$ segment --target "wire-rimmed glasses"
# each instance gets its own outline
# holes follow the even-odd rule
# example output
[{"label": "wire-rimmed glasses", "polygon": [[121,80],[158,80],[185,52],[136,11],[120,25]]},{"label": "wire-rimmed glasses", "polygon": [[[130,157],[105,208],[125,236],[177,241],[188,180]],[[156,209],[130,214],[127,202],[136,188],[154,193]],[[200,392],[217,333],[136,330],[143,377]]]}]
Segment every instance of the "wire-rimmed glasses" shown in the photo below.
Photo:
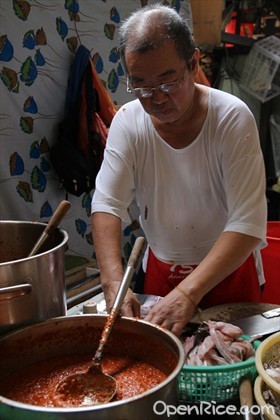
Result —
[{"label": "wire-rimmed glasses", "polygon": [[127,78],[127,92],[134,94],[138,99],[148,98],[152,96],[154,91],[159,90],[163,93],[167,95],[174,93],[178,90],[179,90],[182,85],[185,75],[187,64],[184,69],[183,75],[180,78],[173,82],[165,83],[161,84],[156,87],[143,87],[133,88],[131,85],[129,78]]}]

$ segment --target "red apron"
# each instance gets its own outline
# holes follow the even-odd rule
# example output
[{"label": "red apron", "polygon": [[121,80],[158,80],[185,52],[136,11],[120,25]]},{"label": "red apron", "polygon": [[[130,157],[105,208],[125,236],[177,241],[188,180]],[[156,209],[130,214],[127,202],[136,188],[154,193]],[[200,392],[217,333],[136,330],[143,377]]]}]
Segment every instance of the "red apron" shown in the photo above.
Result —
[{"label": "red apron", "polygon": [[[220,304],[242,302],[261,302],[261,292],[253,255],[252,253],[247,260],[235,271],[216,286],[202,298],[199,304],[200,308],[206,308]],[[165,296],[193,271],[196,266],[172,264],[165,263],[156,258],[150,248],[149,251],[144,287],[144,293],[161,296]]]}]

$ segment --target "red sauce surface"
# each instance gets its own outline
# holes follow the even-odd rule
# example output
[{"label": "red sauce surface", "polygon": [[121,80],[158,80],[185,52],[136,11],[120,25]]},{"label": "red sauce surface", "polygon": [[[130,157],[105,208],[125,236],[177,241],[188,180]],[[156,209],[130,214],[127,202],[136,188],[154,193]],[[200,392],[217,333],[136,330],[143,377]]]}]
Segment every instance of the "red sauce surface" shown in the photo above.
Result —
[{"label": "red sauce surface", "polygon": [[[29,365],[16,371],[1,381],[0,386],[0,395],[13,400],[28,404],[49,407],[57,407],[55,395],[56,391],[56,386],[69,375],[87,371],[92,355],[67,355],[55,357]],[[111,356],[104,355],[102,362],[102,366],[104,373],[111,375],[117,380],[117,392],[112,401],[126,399],[135,395],[138,395],[162,382],[166,378],[166,374],[155,367],[145,362],[122,356]]]}]

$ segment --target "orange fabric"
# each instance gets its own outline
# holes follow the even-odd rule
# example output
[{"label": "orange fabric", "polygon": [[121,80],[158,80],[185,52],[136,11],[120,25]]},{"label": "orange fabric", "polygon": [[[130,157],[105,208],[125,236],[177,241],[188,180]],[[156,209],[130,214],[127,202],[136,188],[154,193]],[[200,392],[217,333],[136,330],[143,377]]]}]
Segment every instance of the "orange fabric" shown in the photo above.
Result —
[{"label": "orange fabric", "polygon": [[[100,80],[93,63],[91,59],[89,61],[92,75],[93,85],[98,94],[99,108],[98,113],[94,112],[92,120],[92,124],[91,131],[99,133],[103,148],[105,148],[109,128],[108,128],[116,112],[116,107],[108,92]],[[79,130],[77,144],[78,148],[86,159],[88,158],[88,150],[89,144],[88,131],[89,127],[88,126],[86,93],[86,83],[82,83],[81,92],[81,100],[79,116]]]},{"label": "orange fabric", "polygon": [[117,108],[107,90],[101,81],[97,73],[94,65],[92,60],[90,60],[91,70],[92,68],[93,83],[98,93],[100,109],[99,114],[105,124],[108,126],[110,125],[113,118],[116,113],[117,109]]},{"label": "orange fabric", "polygon": [[109,130],[109,129],[104,123],[102,119],[99,115],[99,114],[95,112],[94,115],[93,121],[93,125],[92,129],[100,134],[101,141],[104,148],[105,148],[107,138]]},{"label": "orange fabric", "polygon": [[[258,279],[253,255],[251,255],[237,270],[225,279],[218,285],[205,295],[199,304],[200,307],[205,308],[225,303],[248,302],[261,302],[261,292]],[[145,278],[144,291],[145,294],[151,294],[161,296],[165,296],[193,271],[196,266],[184,265],[185,266],[165,263],[156,258],[149,248],[149,254]]]}]

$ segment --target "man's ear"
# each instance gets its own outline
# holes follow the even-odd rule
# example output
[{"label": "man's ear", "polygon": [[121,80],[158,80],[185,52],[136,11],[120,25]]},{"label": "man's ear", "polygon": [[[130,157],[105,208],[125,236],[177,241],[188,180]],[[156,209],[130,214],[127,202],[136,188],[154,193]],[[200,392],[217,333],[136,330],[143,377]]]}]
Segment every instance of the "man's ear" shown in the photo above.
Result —
[{"label": "man's ear", "polygon": [[200,52],[198,48],[197,47],[194,51],[192,56],[190,60],[190,70],[194,77],[197,75],[199,66],[200,58]]}]

